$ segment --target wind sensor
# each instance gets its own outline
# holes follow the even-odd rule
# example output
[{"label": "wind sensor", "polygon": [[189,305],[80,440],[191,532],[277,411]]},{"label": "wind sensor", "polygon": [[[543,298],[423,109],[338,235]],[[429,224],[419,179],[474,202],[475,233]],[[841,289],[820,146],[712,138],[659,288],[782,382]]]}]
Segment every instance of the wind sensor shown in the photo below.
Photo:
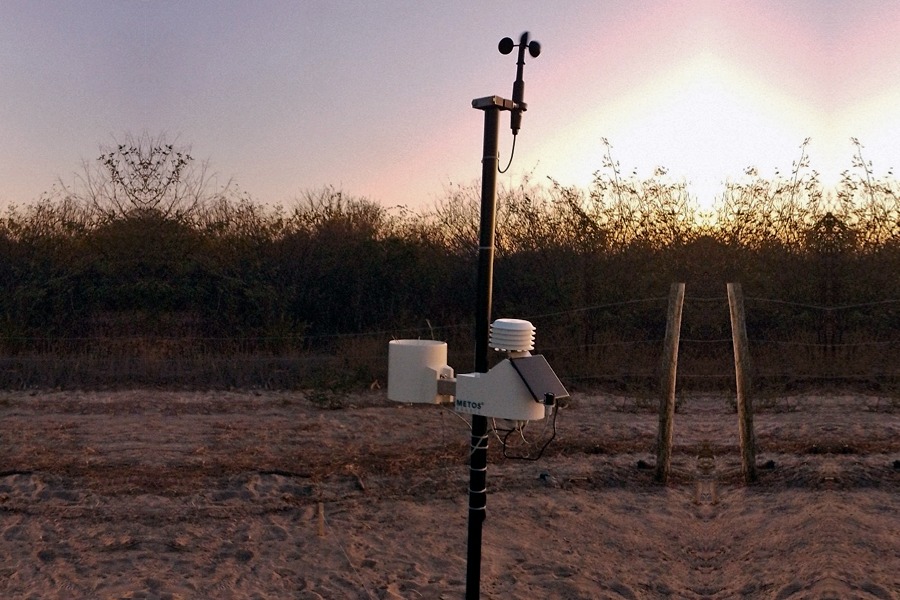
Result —
[{"label": "wind sensor", "polygon": [[517,74],[513,87],[512,100],[516,107],[511,110],[510,126],[514,137],[521,127],[521,113],[527,110],[527,106],[524,100],[524,90],[523,69],[525,62],[524,56],[526,48],[531,57],[535,58],[539,56],[541,51],[541,44],[535,40],[529,41],[529,32],[525,31],[521,36],[519,44],[515,44],[511,38],[506,37],[501,40],[498,46],[500,53],[506,55],[511,53],[514,48],[518,47]]}]

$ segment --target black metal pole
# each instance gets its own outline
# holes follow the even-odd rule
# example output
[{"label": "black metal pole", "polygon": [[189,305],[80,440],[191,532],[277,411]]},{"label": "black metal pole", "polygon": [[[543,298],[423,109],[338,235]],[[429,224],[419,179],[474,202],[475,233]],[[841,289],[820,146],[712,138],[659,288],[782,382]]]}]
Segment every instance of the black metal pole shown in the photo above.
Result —
[{"label": "black metal pole", "polygon": [[[488,373],[488,352],[491,312],[496,204],[496,177],[498,166],[498,132],[500,105],[484,106],[484,134],[482,168],[481,216],[478,261],[475,355],[475,372]],[[482,528],[486,515],[486,478],[488,439],[487,416],[472,415],[469,500],[469,519],[467,557],[466,600],[479,600],[480,594]]]}]

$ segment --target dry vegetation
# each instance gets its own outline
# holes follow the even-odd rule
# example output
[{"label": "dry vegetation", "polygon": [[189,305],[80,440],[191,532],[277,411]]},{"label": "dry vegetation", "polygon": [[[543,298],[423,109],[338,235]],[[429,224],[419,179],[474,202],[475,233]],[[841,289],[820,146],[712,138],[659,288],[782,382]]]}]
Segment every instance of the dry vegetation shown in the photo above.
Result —
[{"label": "dry vegetation", "polygon": [[[297,388],[312,386],[345,389],[384,380],[386,341],[392,337],[435,337],[449,341],[459,367],[469,362],[479,201],[477,187],[451,187],[445,199],[429,210],[389,209],[331,188],[306,193],[290,207],[269,210],[230,186],[214,190],[205,165],[197,165],[187,150],[144,136],[104,150],[96,164],[87,164],[80,186],[58,186],[34,205],[10,209],[0,223],[0,386],[11,388],[136,386]],[[597,384],[635,391],[654,385],[665,316],[664,297],[672,281],[687,282],[681,374],[687,389],[718,388],[729,385],[725,282],[741,281],[745,290],[757,381],[777,387],[842,384],[896,390],[900,320],[900,189],[890,174],[877,177],[858,143],[852,165],[836,190],[824,190],[803,148],[789,174],[764,180],[749,168],[743,178],[728,185],[715,215],[699,213],[683,184],[669,180],[663,169],[648,179],[623,174],[610,153],[588,190],[528,181],[500,193],[493,314],[529,318],[537,325],[540,349],[560,365],[570,386]]]}]

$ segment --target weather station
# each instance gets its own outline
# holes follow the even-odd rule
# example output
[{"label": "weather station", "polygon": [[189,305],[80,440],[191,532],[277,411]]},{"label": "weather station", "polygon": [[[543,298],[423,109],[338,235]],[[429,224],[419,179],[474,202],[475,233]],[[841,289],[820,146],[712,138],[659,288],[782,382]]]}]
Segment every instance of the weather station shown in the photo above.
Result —
[{"label": "weather station", "polygon": [[387,395],[390,400],[406,403],[445,404],[452,405],[457,412],[478,416],[517,421],[542,420],[558,401],[568,398],[568,393],[543,355],[532,355],[530,351],[534,349],[534,327],[530,322],[518,319],[498,319],[492,324],[489,345],[498,351],[507,353],[507,357],[486,372],[463,373],[455,377],[453,368],[447,365],[447,343],[438,341],[413,339],[389,341],[389,371]]},{"label": "weather station", "polygon": [[[499,170],[498,136],[500,111],[510,111],[510,126],[513,136],[510,164],[514,155],[516,139],[525,110],[523,70],[526,50],[533,59],[540,55],[541,46],[524,31],[517,45],[510,37],[502,38],[497,49],[506,56],[518,47],[517,72],[511,100],[494,95],[474,99],[471,107],[484,112],[484,125],[480,227],[478,253],[474,372],[456,375],[447,363],[447,343],[431,340],[394,340],[389,342],[388,399],[408,403],[451,404],[456,412],[471,415],[471,435],[466,600],[477,600],[480,595],[482,528],[486,516],[487,482],[488,418],[525,422],[544,419],[568,393],[542,354],[533,355],[535,330],[530,322],[518,319],[498,319],[491,324],[492,291],[496,208],[497,174]],[[489,370],[488,348],[506,352],[506,357]]]}]

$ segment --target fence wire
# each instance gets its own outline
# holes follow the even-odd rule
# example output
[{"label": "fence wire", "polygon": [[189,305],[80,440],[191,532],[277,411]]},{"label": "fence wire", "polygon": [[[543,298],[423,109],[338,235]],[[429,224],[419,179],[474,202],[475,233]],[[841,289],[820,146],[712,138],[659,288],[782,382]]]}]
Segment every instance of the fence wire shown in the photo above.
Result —
[{"label": "fence wire", "polygon": [[[337,387],[365,382],[377,386],[386,382],[388,340],[423,336],[453,343],[448,354],[455,364],[465,364],[471,353],[469,345],[475,322],[439,323],[426,320],[424,326],[375,329],[361,332],[254,336],[169,336],[1,337],[0,342],[7,350],[0,358],[0,386],[9,387],[124,384],[256,387],[291,387],[314,385]],[[664,309],[656,313],[652,305],[668,299],[658,296],[574,307],[564,310],[525,315],[537,325],[538,347],[557,367],[564,382],[633,385],[646,389],[656,385],[663,344]],[[829,381],[856,379],[869,382],[882,380],[897,384],[899,359],[894,350],[900,343],[899,339],[812,340],[801,337],[818,335],[814,328],[794,326],[791,332],[800,339],[779,339],[764,333],[791,317],[780,314],[766,326],[765,309],[748,310],[748,318],[754,325],[749,339],[756,380]],[[731,343],[727,296],[685,296],[677,379],[690,387],[703,381],[732,386],[733,368],[731,352],[720,347]],[[745,300],[758,306],[775,305],[805,311],[877,310],[899,304],[900,300],[890,299],[831,306],[748,295]],[[618,326],[620,310],[640,306],[642,310],[625,312],[631,320],[630,331]],[[599,319],[584,321],[580,316],[595,311],[606,311]],[[653,320],[656,324],[637,329],[633,321]],[[898,331],[890,328],[877,335],[896,336]]]}]

